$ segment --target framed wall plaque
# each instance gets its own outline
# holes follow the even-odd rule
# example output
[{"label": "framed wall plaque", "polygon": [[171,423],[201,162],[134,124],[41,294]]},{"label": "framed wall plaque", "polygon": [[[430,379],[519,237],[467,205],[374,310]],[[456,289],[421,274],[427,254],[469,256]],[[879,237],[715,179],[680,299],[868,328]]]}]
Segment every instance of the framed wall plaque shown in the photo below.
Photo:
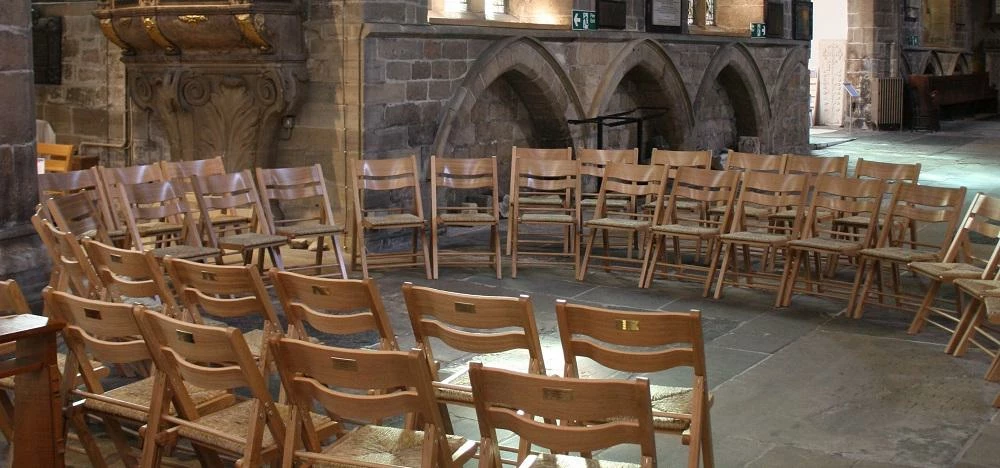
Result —
[{"label": "framed wall plaque", "polygon": [[811,41],[813,36],[813,3],[810,1],[800,1],[796,0],[793,5],[793,39],[807,41]]},{"label": "framed wall plaque", "polygon": [[650,32],[681,33],[685,31],[687,24],[687,4],[689,0],[645,0],[645,10],[646,30]]}]

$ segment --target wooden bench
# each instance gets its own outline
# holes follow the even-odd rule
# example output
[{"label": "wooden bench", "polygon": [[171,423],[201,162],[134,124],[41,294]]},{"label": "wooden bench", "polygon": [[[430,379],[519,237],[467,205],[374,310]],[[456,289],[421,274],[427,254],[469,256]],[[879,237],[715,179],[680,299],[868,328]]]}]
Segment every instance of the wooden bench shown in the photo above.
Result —
[{"label": "wooden bench", "polygon": [[911,75],[907,81],[911,98],[909,109],[912,114],[913,127],[919,129],[938,130],[940,126],[939,122],[941,118],[952,118],[979,113],[997,113],[997,91],[989,82],[989,76],[985,73],[972,73],[974,74],[940,76],[930,75]]},{"label": "wooden bench", "polygon": [[36,151],[39,157],[45,157],[45,172],[67,172],[72,170],[72,161],[75,147],[71,145],[44,143],[37,143]]}]

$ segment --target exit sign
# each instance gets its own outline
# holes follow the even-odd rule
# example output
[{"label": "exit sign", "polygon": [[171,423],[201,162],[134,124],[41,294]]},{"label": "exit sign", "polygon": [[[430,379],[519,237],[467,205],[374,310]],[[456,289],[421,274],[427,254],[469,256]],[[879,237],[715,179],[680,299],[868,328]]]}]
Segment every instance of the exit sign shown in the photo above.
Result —
[{"label": "exit sign", "polygon": [[596,14],[594,11],[576,10],[572,10],[571,25],[571,30],[597,30],[597,25]]}]

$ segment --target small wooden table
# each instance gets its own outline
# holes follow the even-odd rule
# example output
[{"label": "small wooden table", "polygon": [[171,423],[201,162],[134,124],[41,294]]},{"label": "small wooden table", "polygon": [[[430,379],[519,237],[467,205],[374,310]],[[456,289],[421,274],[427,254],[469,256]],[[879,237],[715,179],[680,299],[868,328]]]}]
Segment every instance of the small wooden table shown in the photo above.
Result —
[{"label": "small wooden table", "polygon": [[15,358],[0,363],[0,378],[15,375],[14,444],[12,466],[64,467],[63,419],[60,404],[60,375],[56,359],[56,335],[64,327],[64,323],[41,316],[26,314],[0,317],[0,343],[16,342]]}]

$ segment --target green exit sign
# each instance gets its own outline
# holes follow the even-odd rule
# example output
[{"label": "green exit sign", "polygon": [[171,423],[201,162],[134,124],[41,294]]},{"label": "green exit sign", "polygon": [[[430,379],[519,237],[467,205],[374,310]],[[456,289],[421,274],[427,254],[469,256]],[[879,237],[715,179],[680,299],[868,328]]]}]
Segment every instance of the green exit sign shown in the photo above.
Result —
[{"label": "green exit sign", "polygon": [[572,10],[571,25],[571,30],[598,30],[597,25],[596,14],[594,11],[576,10]]},{"label": "green exit sign", "polygon": [[751,23],[750,32],[752,38],[762,38],[766,37],[766,23]]}]

